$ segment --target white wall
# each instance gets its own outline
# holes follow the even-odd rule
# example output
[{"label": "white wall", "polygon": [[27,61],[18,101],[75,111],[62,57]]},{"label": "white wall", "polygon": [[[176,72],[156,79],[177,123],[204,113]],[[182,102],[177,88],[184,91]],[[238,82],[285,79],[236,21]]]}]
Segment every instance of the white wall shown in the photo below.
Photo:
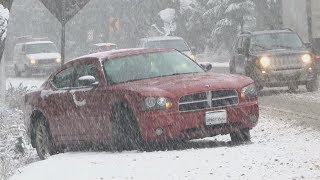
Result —
[{"label": "white wall", "polygon": [[313,38],[320,38],[320,0],[313,0],[311,1],[312,17],[312,30]]},{"label": "white wall", "polygon": [[[306,0],[282,0],[283,14],[282,13],[284,27],[290,28],[296,31],[305,42],[309,42],[308,30],[307,13],[307,9]],[[316,1],[320,1],[320,0],[313,0]],[[317,8],[319,12],[319,8]]]}]

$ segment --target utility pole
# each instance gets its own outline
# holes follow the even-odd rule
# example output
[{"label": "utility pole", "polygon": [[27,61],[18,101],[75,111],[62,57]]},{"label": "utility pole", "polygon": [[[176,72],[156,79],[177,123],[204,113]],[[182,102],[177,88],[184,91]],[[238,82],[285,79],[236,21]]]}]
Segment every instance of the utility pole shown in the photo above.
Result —
[{"label": "utility pole", "polygon": [[62,25],[61,30],[61,64],[64,64],[65,62],[65,32],[66,20],[65,13],[66,7],[65,0],[62,0],[62,11],[61,15],[62,13],[61,27]]}]

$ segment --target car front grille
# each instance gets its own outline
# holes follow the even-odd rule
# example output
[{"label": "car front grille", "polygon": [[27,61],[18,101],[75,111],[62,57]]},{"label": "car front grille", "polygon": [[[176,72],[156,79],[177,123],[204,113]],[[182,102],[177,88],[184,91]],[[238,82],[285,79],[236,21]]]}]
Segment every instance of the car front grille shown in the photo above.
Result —
[{"label": "car front grille", "polygon": [[55,64],[56,63],[56,59],[40,59],[42,60],[38,60],[38,64],[43,65],[51,64]]},{"label": "car front grille", "polygon": [[179,111],[183,112],[200,110],[212,108],[222,108],[224,107],[237,105],[239,102],[238,93],[234,90],[216,90],[218,91],[213,91],[203,92],[186,95],[181,97],[179,101]]},{"label": "car front grille", "polygon": [[300,56],[298,55],[287,55],[283,56],[277,56],[273,57],[272,69],[273,68],[275,70],[284,70],[299,69],[303,68],[303,63]]}]

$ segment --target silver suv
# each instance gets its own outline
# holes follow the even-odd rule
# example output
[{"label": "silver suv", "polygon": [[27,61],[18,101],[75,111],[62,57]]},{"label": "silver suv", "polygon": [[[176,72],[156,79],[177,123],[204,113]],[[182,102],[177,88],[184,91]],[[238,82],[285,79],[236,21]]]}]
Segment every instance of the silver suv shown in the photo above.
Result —
[{"label": "silver suv", "polygon": [[28,76],[39,74],[49,74],[61,65],[61,56],[53,42],[49,41],[31,41],[33,42],[20,43],[15,45],[14,51],[13,60],[15,75],[19,77],[19,76],[23,75]]}]

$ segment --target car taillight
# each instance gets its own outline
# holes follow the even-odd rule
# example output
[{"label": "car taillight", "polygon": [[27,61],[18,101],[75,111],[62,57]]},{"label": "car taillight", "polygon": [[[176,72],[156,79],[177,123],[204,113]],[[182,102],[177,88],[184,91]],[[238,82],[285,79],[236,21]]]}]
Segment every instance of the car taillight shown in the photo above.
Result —
[{"label": "car taillight", "polygon": [[316,55],[315,58],[315,59],[320,61],[320,55]]}]

